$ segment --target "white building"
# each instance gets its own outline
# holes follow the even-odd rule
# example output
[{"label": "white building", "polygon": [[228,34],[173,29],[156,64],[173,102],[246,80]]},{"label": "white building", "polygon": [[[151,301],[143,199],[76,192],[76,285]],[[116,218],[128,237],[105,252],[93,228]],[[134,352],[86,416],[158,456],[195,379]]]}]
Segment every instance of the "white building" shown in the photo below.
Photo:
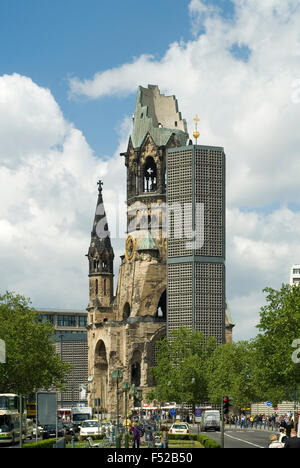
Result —
[{"label": "white building", "polygon": [[292,285],[300,283],[300,264],[294,264],[291,270],[290,279],[290,285]]}]

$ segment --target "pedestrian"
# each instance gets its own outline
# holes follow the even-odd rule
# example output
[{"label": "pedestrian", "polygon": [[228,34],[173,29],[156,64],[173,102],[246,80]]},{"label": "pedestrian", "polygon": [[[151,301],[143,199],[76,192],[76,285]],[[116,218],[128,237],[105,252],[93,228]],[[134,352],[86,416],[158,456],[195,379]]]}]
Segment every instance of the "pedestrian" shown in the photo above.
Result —
[{"label": "pedestrian", "polygon": [[161,448],[168,448],[168,434],[167,427],[165,426],[161,426]]},{"label": "pedestrian", "polygon": [[300,439],[297,435],[296,431],[293,429],[292,428],[290,438],[287,438],[284,448],[300,448]]},{"label": "pedestrian", "polygon": [[132,441],[133,443],[133,447],[131,448],[137,449],[139,448],[140,442],[140,431],[136,423],[135,424],[134,422],[132,431],[133,437]]},{"label": "pedestrian", "polygon": [[280,422],[280,429],[279,427],[280,432],[284,433],[286,429],[287,424],[284,418],[282,418]]},{"label": "pedestrian", "polygon": [[278,438],[276,434],[271,434],[269,437],[270,443],[268,447],[269,448],[284,448],[284,444],[280,442],[279,442]]},{"label": "pedestrian", "polygon": [[291,432],[294,427],[294,425],[293,421],[291,417],[290,418],[289,416],[288,421],[286,425],[286,433],[287,437],[290,437],[291,436]]}]

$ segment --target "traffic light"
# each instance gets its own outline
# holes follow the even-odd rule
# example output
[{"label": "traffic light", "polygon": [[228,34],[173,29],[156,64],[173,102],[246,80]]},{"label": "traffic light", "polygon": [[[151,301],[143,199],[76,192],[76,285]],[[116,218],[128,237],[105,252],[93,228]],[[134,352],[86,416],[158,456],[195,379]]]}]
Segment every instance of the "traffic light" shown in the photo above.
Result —
[{"label": "traffic light", "polygon": [[223,411],[224,415],[229,413],[229,409],[230,405],[229,397],[228,396],[224,396],[223,399]]}]

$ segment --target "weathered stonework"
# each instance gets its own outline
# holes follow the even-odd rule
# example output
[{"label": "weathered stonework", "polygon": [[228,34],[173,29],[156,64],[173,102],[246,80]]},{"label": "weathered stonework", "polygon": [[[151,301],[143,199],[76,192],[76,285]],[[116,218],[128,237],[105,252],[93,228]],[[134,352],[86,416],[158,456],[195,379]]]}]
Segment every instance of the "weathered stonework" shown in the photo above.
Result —
[{"label": "weathered stonework", "polygon": [[[99,183],[99,193],[89,252],[87,256],[89,261],[90,297],[88,308],[88,332],[89,360],[90,392],[90,403],[93,407],[94,398],[101,398],[102,412],[116,414],[116,396],[117,386],[112,377],[113,370],[120,369],[123,373],[123,380],[135,385],[142,393],[144,399],[154,384],[150,371],[155,362],[155,344],[166,335],[166,242],[165,221],[166,185],[166,149],[184,145],[188,138],[185,122],[178,111],[175,98],[161,95],[155,85],[147,89],[139,88],[133,128],[126,152],[122,153],[127,171],[127,237],[118,277],[116,296],[113,295],[113,264],[114,254],[108,237],[97,231],[97,226],[107,224],[102,195],[102,182]],[[120,412],[124,414],[124,395],[119,398]]]}]

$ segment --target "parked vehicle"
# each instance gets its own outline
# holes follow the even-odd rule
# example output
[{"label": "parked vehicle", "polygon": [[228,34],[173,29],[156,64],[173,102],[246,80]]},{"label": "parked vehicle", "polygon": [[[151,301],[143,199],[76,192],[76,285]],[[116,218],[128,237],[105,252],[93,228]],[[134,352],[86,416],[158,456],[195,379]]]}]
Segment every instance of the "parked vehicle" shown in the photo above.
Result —
[{"label": "parked vehicle", "polygon": [[66,436],[67,435],[74,435],[74,431],[73,424],[70,422],[63,422],[63,426],[65,429]]},{"label": "parked vehicle", "polygon": [[101,422],[101,433],[103,434],[107,433],[106,432],[108,428],[110,432],[111,431],[113,426],[115,425],[110,421],[104,420],[102,421]]},{"label": "parked vehicle", "polygon": [[94,420],[89,420],[83,421],[81,425],[79,426],[80,432],[80,440],[83,440],[88,437],[99,436],[101,433],[101,426],[98,420],[96,419],[92,419]]},{"label": "parked vehicle", "polygon": [[169,434],[189,434],[190,431],[189,426],[187,423],[183,423],[177,422],[172,425],[169,430]]},{"label": "parked vehicle", "polygon": [[60,437],[64,437],[65,435],[65,430],[61,422],[57,422],[57,428],[56,425],[47,425],[43,426],[43,428],[41,432],[42,439],[45,440],[43,439],[55,438],[56,436],[56,430],[57,432],[57,436]]},{"label": "parked vehicle", "polygon": [[221,423],[220,412],[217,410],[213,410],[209,409],[204,411],[201,418],[201,424],[200,422],[201,427],[201,431],[205,431],[210,430],[220,431],[221,427]]},{"label": "parked vehicle", "polygon": [[26,438],[33,439],[34,435],[34,424],[32,419],[27,419],[26,422]]},{"label": "parked vehicle", "polygon": [[79,431],[79,426],[81,426],[82,422],[87,420],[91,420],[92,418],[92,408],[90,407],[74,407],[76,408],[72,408],[72,421],[73,427],[75,432]]}]

